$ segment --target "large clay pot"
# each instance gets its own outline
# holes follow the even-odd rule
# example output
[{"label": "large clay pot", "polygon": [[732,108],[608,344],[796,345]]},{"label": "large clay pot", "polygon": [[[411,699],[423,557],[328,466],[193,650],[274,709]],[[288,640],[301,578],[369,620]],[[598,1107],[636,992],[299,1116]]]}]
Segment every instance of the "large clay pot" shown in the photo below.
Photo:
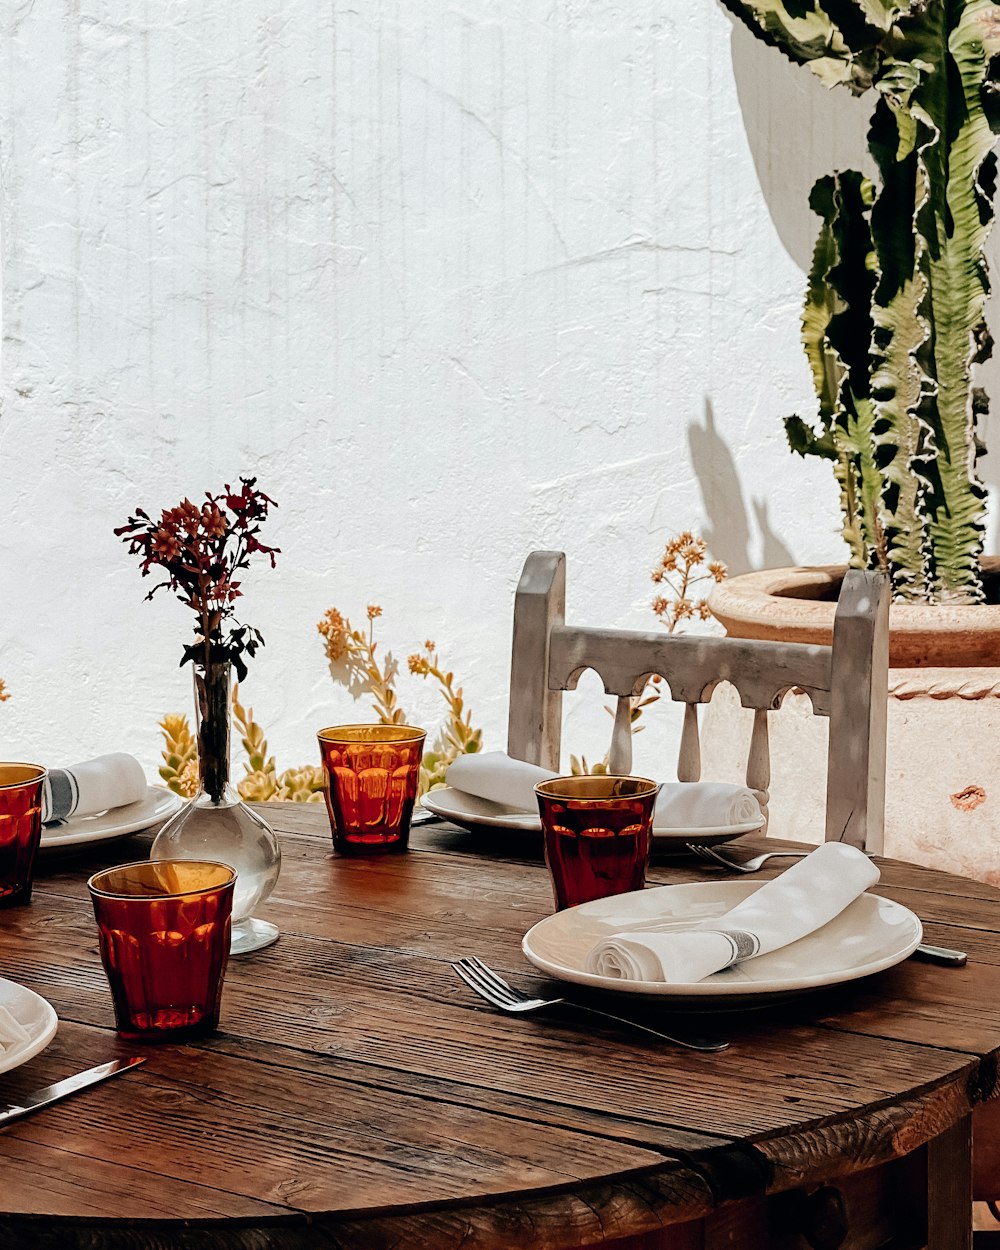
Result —
[{"label": "large clay pot", "polygon": [[[1000,884],[1000,605],[965,607],[893,605],[890,612],[890,660],[886,794],[886,854]],[[731,636],[829,644],[843,567],[772,569],[729,579],[714,590],[709,606]],[[790,691],[779,710],[770,716],[772,777],[769,831],[773,836],[822,841],[828,721],[813,716],[807,698]],[[734,778],[745,766],[752,720],[729,686],[718,689],[704,719],[703,772],[706,777]],[[984,561],[989,582],[1000,580],[1000,557]]]}]

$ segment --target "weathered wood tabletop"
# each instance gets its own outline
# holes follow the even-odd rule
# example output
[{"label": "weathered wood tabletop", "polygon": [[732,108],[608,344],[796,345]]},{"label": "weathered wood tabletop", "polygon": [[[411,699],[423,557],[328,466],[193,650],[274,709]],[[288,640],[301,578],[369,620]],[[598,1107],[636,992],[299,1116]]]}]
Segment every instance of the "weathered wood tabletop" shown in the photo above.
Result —
[{"label": "weathered wood tabletop", "polygon": [[[886,1193],[911,1195],[894,1208],[917,1246],[922,1244],[925,1192],[932,1192],[929,1240],[933,1250],[959,1250],[967,1243],[952,1214],[967,1199],[968,1111],[979,1100],[996,1095],[1000,1028],[1000,891],[924,869],[886,862],[878,889],[921,915],[929,941],[969,950],[970,966],[959,970],[909,961],[875,978],[761,1010],[719,1014],[698,1029],[732,1037],[731,1049],[715,1055],[687,1052],[572,1015],[524,1019],[500,1015],[472,995],[448,967],[462,953],[476,953],[527,988],[545,986],[519,953],[524,930],[552,909],[548,877],[533,835],[470,833],[439,825],[414,830],[410,854],[366,859],[334,858],[323,806],[269,805],[266,813],[282,834],[283,870],[275,895],[263,911],[282,931],[275,947],[229,963],[219,1033],[196,1044],[148,1047],[145,1066],[0,1131],[0,1248],[306,1249],[545,1250],[626,1239],[621,1247],[872,1246],[886,1244]],[[31,906],[0,913],[0,973],[44,994],[60,1014],[59,1032],[47,1051],[0,1079],[0,1102],[136,1047],[117,1041],[85,880],[100,865],[145,857],[149,840],[139,836],[72,856],[42,857]],[[663,859],[650,873],[655,884],[704,878],[706,867]],[[642,1019],[682,1028],[680,1020],[636,1003]],[[849,1240],[835,1240],[846,1205]]]}]

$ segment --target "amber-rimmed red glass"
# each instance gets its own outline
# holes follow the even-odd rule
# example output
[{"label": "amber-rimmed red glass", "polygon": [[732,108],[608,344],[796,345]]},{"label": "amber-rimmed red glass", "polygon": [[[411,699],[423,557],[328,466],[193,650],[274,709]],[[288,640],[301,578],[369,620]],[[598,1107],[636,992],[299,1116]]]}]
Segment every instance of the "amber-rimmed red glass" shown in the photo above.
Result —
[{"label": "amber-rimmed red glass", "polygon": [[652,821],[659,784],[644,778],[624,776],[577,776],[552,779],[538,784],[535,788],[544,835],[545,858],[551,874],[556,910],[616,894],[643,889],[650,849]]},{"label": "amber-rimmed red glass", "polygon": [[223,980],[229,954],[232,904],[236,872],[226,864],[195,860],[149,860],[109,869],[93,875],[88,882],[99,931],[101,953],[112,994],[118,1031],[123,1037],[146,1041],[173,1041],[211,1031],[218,1023]]},{"label": "amber-rimmed red glass", "polygon": [[417,795],[425,730],[404,725],[346,725],[319,730],[318,737],[326,780],[325,792],[335,849],[346,854],[363,854],[406,850],[412,812]]},{"label": "amber-rimmed red glass", "polygon": [[47,772],[42,766],[24,763],[0,763],[0,908],[30,903],[33,871],[41,834],[42,791]]}]

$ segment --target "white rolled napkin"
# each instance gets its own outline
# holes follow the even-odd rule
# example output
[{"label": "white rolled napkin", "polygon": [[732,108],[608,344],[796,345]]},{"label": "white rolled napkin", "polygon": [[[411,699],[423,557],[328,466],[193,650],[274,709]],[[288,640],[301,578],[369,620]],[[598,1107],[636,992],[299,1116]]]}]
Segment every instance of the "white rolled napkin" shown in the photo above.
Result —
[{"label": "white rolled napkin", "polygon": [[447,784],[451,787],[501,805],[523,811],[537,813],[538,808],[533,786],[559,775],[548,770],[510,757],[502,751],[460,755],[450,766],[446,775]]},{"label": "white rolled napkin", "polygon": [[[658,794],[654,816],[654,828],[691,829],[763,822],[759,801],[752,790],[734,784],[710,782],[664,783]],[[559,775],[546,769],[514,759],[499,751],[460,755],[447,771],[447,785],[463,792],[521,811],[536,812],[538,806],[533,786]]]},{"label": "white rolled napkin", "polygon": [[620,980],[672,983],[695,983],[731,965],[778,949],[809,935],[831,921],[879,879],[879,870],[864,853],[843,843],[825,843],[775,879],[768,881],[725,915],[700,922],[689,929],[654,929],[620,932],[596,944],[586,957],[587,972]]},{"label": "white rolled napkin", "polygon": [[42,823],[53,823],[65,820],[73,815],[87,815],[137,802],[147,795],[147,782],[141,764],[128,753],[110,753],[65,769],[50,769],[43,787],[42,804]]}]

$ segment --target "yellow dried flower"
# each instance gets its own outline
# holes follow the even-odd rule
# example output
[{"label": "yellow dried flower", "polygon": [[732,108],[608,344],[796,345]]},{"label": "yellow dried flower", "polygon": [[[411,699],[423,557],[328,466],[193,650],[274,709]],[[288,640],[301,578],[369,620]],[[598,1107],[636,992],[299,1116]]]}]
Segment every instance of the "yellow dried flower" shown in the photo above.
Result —
[{"label": "yellow dried flower", "polygon": [[712,619],[712,613],[706,599],[703,599],[698,602],[697,607],[699,618],[703,620],[708,620]]},{"label": "yellow dried flower", "polygon": [[0,702],[6,701],[10,699],[10,694],[7,690],[3,679],[0,679]]},{"label": "yellow dried flower", "polygon": [[661,561],[661,567],[664,572],[673,572],[677,570],[678,564],[677,553],[668,550]]},{"label": "yellow dried flower", "polygon": [[413,653],[408,658],[408,667],[410,672],[417,675],[426,676],[429,671],[429,662],[427,657],[418,653]]},{"label": "yellow dried flower", "polygon": [[198,793],[200,786],[200,779],[198,761],[196,757],[186,763],[176,778],[175,784],[171,787],[183,796],[191,799]]},{"label": "yellow dried flower", "polygon": [[376,604],[369,604],[367,607],[367,615],[369,622],[382,616],[382,607]]},{"label": "yellow dried flower", "polygon": [[728,571],[726,564],[720,561],[713,561],[708,566],[708,571],[716,582],[721,582],[727,577]]},{"label": "yellow dried flower", "polygon": [[238,789],[240,796],[244,801],[253,802],[266,802],[276,797],[277,793],[277,787],[274,772],[259,769],[250,772],[239,782]]},{"label": "yellow dried flower", "polygon": [[318,631],[326,640],[325,650],[327,657],[331,662],[335,662],[343,658],[348,649],[348,625],[340,612],[335,608],[330,608],[317,626]]},{"label": "yellow dried flower", "polygon": [[163,763],[158,773],[169,789],[185,797],[192,797],[197,793],[200,783],[197,760],[197,744],[186,716],[179,714],[168,714],[159,722],[164,741],[162,753]]},{"label": "yellow dried flower", "polygon": [[664,596],[659,596],[652,601],[652,609],[656,615],[661,616],[666,612],[669,606],[669,602]]},{"label": "yellow dried flower", "polygon": [[278,790],[274,798],[280,801],[305,802],[322,802],[324,798],[323,792],[325,783],[324,770],[318,766],[304,766],[306,767],[287,769],[278,779]]},{"label": "yellow dried flower", "polygon": [[704,560],[705,554],[705,543],[701,540],[694,540],[686,544],[681,552],[681,556],[689,566],[701,564]]}]

